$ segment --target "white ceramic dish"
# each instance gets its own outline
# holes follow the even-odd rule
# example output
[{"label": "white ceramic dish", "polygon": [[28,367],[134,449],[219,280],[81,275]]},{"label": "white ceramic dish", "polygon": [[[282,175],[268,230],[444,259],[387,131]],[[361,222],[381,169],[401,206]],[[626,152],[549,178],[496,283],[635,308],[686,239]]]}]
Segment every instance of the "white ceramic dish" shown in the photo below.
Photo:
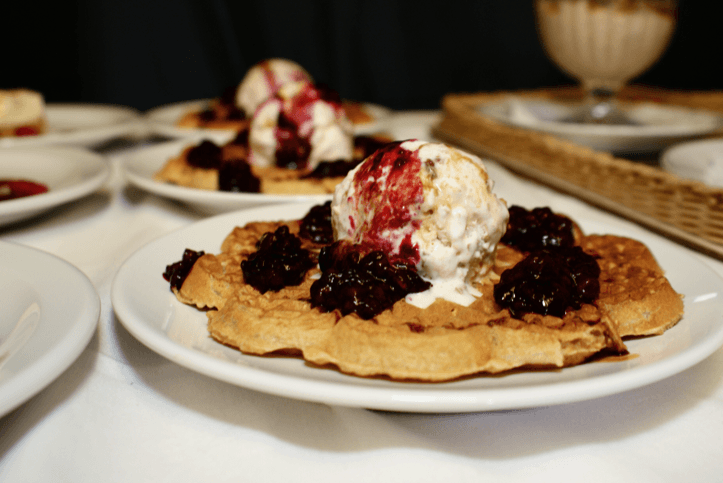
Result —
[{"label": "white ceramic dish", "polygon": [[80,147],[60,146],[48,147],[11,148],[0,150],[0,179],[22,179],[44,184],[50,189],[46,193],[0,202],[0,226],[31,217],[94,192],[104,184],[110,175],[109,164],[103,157]]},{"label": "white ceramic dish", "polygon": [[3,275],[0,281],[0,291],[3,295],[3,309],[0,313],[0,418],[39,392],[54,380],[76,360],[88,343],[95,330],[100,312],[100,300],[90,280],[79,270],[65,261],[43,251],[8,242],[0,242],[0,265]]},{"label": "white ceramic dish", "polygon": [[77,145],[91,147],[116,138],[144,136],[146,132],[145,121],[139,112],[129,107],[111,105],[89,104],[55,104],[51,103],[46,106],[46,111],[48,122],[48,131],[41,135],[35,136],[13,137],[0,138],[0,147],[28,147],[50,145]]},{"label": "white ceramic dish", "polygon": [[[204,109],[209,105],[210,99],[199,99],[160,106],[146,112],[145,117],[150,131],[154,134],[173,138],[213,134],[219,131],[205,128],[183,128],[176,126],[176,122],[187,112],[198,111]],[[364,107],[373,119],[371,122],[355,125],[355,134],[364,134],[383,130],[385,120],[391,115],[391,110],[385,107],[374,104],[364,104]]]},{"label": "white ceramic dish", "polygon": [[199,141],[187,138],[159,144],[139,150],[125,157],[122,161],[123,170],[127,179],[131,184],[156,195],[182,202],[206,213],[219,213],[268,204],[291,202],[315,202],[319,203],[330,199],[332,195],[276,195],[253,193],[243,193],[215,191],[184,187],[157,181],[153,179],[153,175],[164,165],[169,158],[176,156],[186,147]]},{"label": "white ceramic dish", "polygon": [[702,182],[711,186],[723,187],[723,139],[709,139],[684,143],[670,147],[661,154],[660,163],[664,169],[681,177]]},{"label": "white ceramic dish", "polygon": [[710,112],[646,103],[626,108],[624,112],[639,125],[603,125],[570,123],[560,121],[572,115],[578,109],[571,104],[546,100],[528,100],[512,97],[501,101],[478,105],[479,112],[507,124],[552,134],[594,149],[622,154],[637,154],[655,152],[673,144],[710,133],[723,125],[723,119],[718,115]]},{"label": "white ceramic dish", "polygon": [[[309,205],[284,205],[249,210],[206,219],[156,240],[129,257],[116,274],[111,291],[113,307],[122,324],[139,340],[153,350],[178,364],[219,380],[275,395],[329,404],[385,410],[416,412],[468,412],[513,409],[568,403],[617,393],[645,385],[675,374],[701,361],[723,344],[723,281],[705,265],[677,246],[657,237],[641,238],[657,256],[675,288],[685,295],[685,319],[662,336],[628,341],[628,349],[639,357],[617,362],[588,364],[556,371],[509,374],[501,377],[479,377],[441,384],[402,383],[348,376],[332,370],[314,368],[295,358],[269,358],[246,355],[215,342],[207,335],[205,314],[176,300],[162,276],[165,266],[178,260],[186,248],[217,253],[223,239],[235,225],[241,225],[249,221],[299,218],[307,212]],[[582,227],[592,232],[609,232],[607,226],[586,226]]]}]

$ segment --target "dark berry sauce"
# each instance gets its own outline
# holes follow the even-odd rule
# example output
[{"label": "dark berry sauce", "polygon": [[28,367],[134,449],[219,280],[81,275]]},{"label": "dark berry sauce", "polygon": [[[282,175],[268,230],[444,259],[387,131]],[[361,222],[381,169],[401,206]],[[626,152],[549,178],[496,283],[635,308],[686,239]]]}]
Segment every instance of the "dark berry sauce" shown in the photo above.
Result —
[{"label": "dark berry sauce", "polygon": [[339,310],[342,315],[354,313],[367,320],[392,307],[397,301],[403,299],[407,294],[425,291],[432,285],[418,276],[415,267],[404,263],[392,263],[382,251],[373,251],[365,254],[362,247],[351,244],[347,241],[338,241],[322,249],[319,258],[319,265],[322,272],[321,278],[313,283],[310,291],[311,305],[327,312]]},{"label": "dark berry sauce", "polygon": [[307,178],[342,177],[346,175],[366,158],[390,142],[389,141],[370,136],[355,136],[354,141],[355,160],[347,160],[323,161],[310,173],[303,177]]},{"label": "dark berry sauce", "polygon": [[345,160],[342,159],[334,161],[324,161],[319,163],[315,169],[302,178],[311,178],[318,179],[330,177],[341,177],[345,176],[361,162],[361,160]]},{"label": "dark berry sauce", "polygon": [[586,253],[578,246],[571,247],[551,247],[533,251],[524,259],[512,268],[502,272],[499,283],[494,287],[494,300],[502,307],[508,309],[513,317],[518,317],[526,313],[533,313],[563,317],[568,308],[579,309],[583,303],[594,303],[599,295],[599,283],[600,269],[594,257]]},{"label": "dark berry sauce", "polygon": [[299,236],[318,244],[331,244],[334,240],[331,218],[331,201],[327,201],[322,205],[317,205],[311,208],[309,212],[304,217],[301,222]]},{"label": "dark berry sauce", "polygon": [[267,232],[259,240],[256,245],[257,251],[251,254],[248,259],[241,262],[241,266],[245,282],[251,285],[262,293],[269,291],[278,291],[287,286],[297,285],[302,282],[307,271],[317,264],[309,251],[302,248],[300,239],[289,232],[288,226],[280,226],[275,232]]},{"label": "dark berry sauce", "polygon": [[188,164],[195,167],[206,169],[217,169],[221,166],[222,158],[222,148],[210,140],[204,140],[198,145],[193,147],[188,151],[187,158]]},{"label": "dark berry sauce", "polygon": [[233,159],[229,160],[224,160],[219,168],[218,175],[219,191],[255,193],[260,193],[260,179],[253,174],[251,167],[247,161],[243,159]]},{"label": "dark berry sauce", "polygon": [[231,144],[246,147],[248,147],[249,137],[249,128],[250,127],[246,126],[239,130],[234,138],[228,143]]},{"label": "dark berry sauce", "polygon": [[519,206],[510,206],[509,211],[509,220],[506,232],[500,242],[514,247],[523,252],[527,252],[546,247],[570,247],[574,245],[574,223],[569,218],[553,213],[548,207],[535,208],[529,211]]},{"label": "dark berry sauce", "polygon": [[369,156],[386,145],[391,141],[373,136],[355,136],[354,143],[355,151],[359,151],[362,160]]},{"label": "dark berry sauce", "polygon": [[301,169],[306,166],[311,150],[311,146],[309,138],[303,137],[299,134],[299,126],[281,110],[278,117],[276,132],[277,145],[276,152],[276,165],[281,168],[288,169]]},{"label": "dark berry sauce", "polygon": [[276,96],[282,107],[278,117],[276,131],[277,146],[276,155],[276,165],[282,168],[291,169],[302,169],[306,168],[311,150],[312,123],[314,104],[319,101],[323,101],[332,104],[337,111],[342,109],[340,96],[337,92],[325,85],[321,84],[306,83],[296,95],[287,101]]},{"label": "dark berry sauce", "polygon": [[0,201],[5,201],[39,194],[47,192],[48,188],[46,185],[25,180],[0,180]]},{"label": "dark berry sauce", "polygon": [[22,126],[17,128],[16,128],[14,132],[14,135],[19,137],[28,136],[35,136],[40,134],[38,130],[34,127],[30,126]]},{"label": "dark berry sauce", "polygon": [[170,282],[170,287],[179,291],[197,259],[204,255],[204,251],[195,251],[187,248],[184,252],[181,260],[170,265],[167,265],[163,276],[166,281]]},{"label": "dark berry sauce", "polygon": [[[401,141],[387,144],[370,156],[355,173],[354,180],[359,197],[353,200],[355,207],[375,207],[374,215],[363,222],[364,226],[358,229],[365,231],[365,242],[374,249],[382,251],[390,256],[392,262],[404,262],[415,266],[420,260],[419,248],[411,240],[412,234],[421,226],[421,221],[417,215],[418,208],[424,200],[423,186],[419,174],[421,167],[421,160],[415,152],[402,148]],[[400,251],[395,252],[397,242],[389,238],[389,232],[401,233],[402,240],[398,247]],[[353,227],[357,220],[350,220]]]}]

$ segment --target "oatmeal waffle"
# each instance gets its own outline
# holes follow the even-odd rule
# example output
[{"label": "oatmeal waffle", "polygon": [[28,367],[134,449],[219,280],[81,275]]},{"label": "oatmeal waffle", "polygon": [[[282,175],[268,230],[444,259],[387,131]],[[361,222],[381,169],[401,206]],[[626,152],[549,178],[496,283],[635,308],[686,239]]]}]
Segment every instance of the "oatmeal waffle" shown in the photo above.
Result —
[{"label": "oatmeal waffle", "polygon": [[[262,167],[250,165],[251,172],[260,182],[259,192],[263,194],[293,194],[304,195],[331,194],[347,173],[345,171],[338,176],[313,177],[300,170],[283,168],[274,166]],[[198,145],[189,145],[177,156],[170,158],[159,171],[154,174],[154,180],[192,188],[216,191],[220,189],[219,174],[219,168],[199,167],[189,163],[189,153]],[[388,136],[381,134],[359,137],[354,153],[354,157],[357,163],[365,158],[376,147],[392,140]],[[221,146],[221,161],[246,160],[248,153],[248,145],[232,141]]]},{"label": "oatmeal waffle", "polygon": [[[601,269],[601,293],[597,303],[583,305],[579,310],[569,310],[563,318],[530,314],[515,318],[495,303],[492,293],[494,283],[502,271],[513,266],[524,257],[519,251],[499,244],[494,271],[477,287],[482,294],[472,305],[465,307],[440,299],[424,310],[400,300],[392,308],[368,321],[354,314],[343,316],[337,312],[323,312],[310,306],[309,288],[320,272],[316,268],[309,271],[300,285],[262,294],[243,281],[240,262],[254,252],[256,242],[263,233],[273,230],[283,223],[252,223],[232,231],[223,243],[221,253],[203,255],[194,265],[182,287],[174,291],[180,301],[208,310],[208,330],[215,340],[250,354],[295,353],[314,365],[330,365],[346,373],[361,376],[385,376],[398,380],[445,381],[479,373],[497,373],[518,368],[556,368],[580,364],[599,352],[627,353],[622,337],[662,333],[682,317],[682,299],[673,290],[649,251],[643,244],[626,238],[594,235],[581,237],[580,245],[597,259]],[[291,233],[298,232],[299,222],[288,222]],[[321,246],[305,241],[305,248],[318,251]]]},{"label": "oatmeal waffle", "polygon": [[[327,194],[332,193],[336,185],[342,180],[344,176],[323,178],[315,178],[303,177],[303,173],[299,171],[274,167],[263,168],[252,166],[251,171],[260,181],[260,192],[266,194]],[[205,168],[193,166],[187,162],[188,153],[194,146],[188,146],[179,155],[168,160],[164,166],[154,176],[155,180],[192,188],[219,191],[219,170],[214,168]],[[224,159],[232,159],[232,150],[224,145]]]}]

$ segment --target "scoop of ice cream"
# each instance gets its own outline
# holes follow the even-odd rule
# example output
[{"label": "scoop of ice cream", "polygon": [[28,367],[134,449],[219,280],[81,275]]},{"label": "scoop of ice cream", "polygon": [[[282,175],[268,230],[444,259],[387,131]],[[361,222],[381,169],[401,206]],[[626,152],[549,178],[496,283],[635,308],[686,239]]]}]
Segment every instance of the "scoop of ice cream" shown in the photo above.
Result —
[{"label": "scoop of ice cream", "polygon": [[249,128],[249,163],[261,167],[277,166],[290,169],[313,170],[321,161],[352,160],[354,147],[353,126],[346,116],[338,94],[331,89],[304,82],[285,84],[272,98],[262,104],[256,111]]},{"label": "scoop of ice cream", "polygon": [[358,166],[337,186],[332,203],[332,223],[336,240],[347,239],[370,250],[381,250],[393,261],[401,261],[413,264],[422,278],[432,283],[432,289],[406,297],[409,303],[425,308],[438,297],[468,306],[480,293],[472,286],[485,276],[493,265],[497,244],[505,231],[509,215],[505,203],[492,193],[493,184],[481,159],[471,154],[438,143],[410,140],[390,144],[374,153]]},{"label": "scoop of ice cream", "polygon": [[44,98],[40,93],[26,89],[0,90],[0,129],[11,128],[36,123],[45,116],[45,109]]},{"label": "scoop of ice cream", "polygon": [[272,58],[258,63],[249,69],[239,85],[236,94],[236,105],[245,112],[247,116],[251,117],[262,103],[270,98],[284,85],[291,82],[313,82],[310,74],[301,66],[290,60],[278,58]]}]

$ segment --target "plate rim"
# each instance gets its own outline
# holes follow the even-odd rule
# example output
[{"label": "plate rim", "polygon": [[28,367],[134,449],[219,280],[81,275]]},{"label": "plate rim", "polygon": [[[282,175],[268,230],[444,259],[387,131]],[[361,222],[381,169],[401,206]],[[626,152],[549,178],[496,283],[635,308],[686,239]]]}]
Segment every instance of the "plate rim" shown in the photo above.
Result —
[{"label": "plate rim", "polygon": [[[142,115],[146,122],[149,130],[154,134],[176,138],[180,138],[233,132],[233,130],[223,129],[212,129],[196,127],[179,127],[163,120],[163,114],[177,110],[187,111],[191,109],[198,109],[207,106],[215,98],[201,98],[191,100],[172,102],[160,105],[143,112]],[[354,101],[369,107],[374,118],[371,122],[354,125],[354,132],[359,135],[384,130],[385,122],[393,116],[395,112],[393,109],[380,104],[360,101]]]},{"label": "plate rim", "polygon": [[[62,286],[74,286],[73,294],[77,299],[78,311],[69,318],[67,313],[60,314],[52,312],[52,301],[58,294],[43,294],[50,302],[50,308],[43,309],[46,313],[51,312],[50,323],[63,327],[63,337],[56,339],[50,349],[38,355],[33,362],[17,371],[7,379],[0,380],[0,417],[4,416],[40,392],[55,380],[74,363],[85,349],[96,331],[100,316],[101,304],[99,295],[90,279],[78,268],[69,262],[49,252],[40,249],[14,242],[0,240],[0,251],[14,253],[12,259],[17,260],[18,252],[25,258],[41,259],[44,267],[50,264],[63,271],[65,277],[73,282]],[[16,270],[28,274],[24,281],[33,287],[32,279],[36,278],[35,286],[38,286],[37,278],[45,275],[45,270],[31,271]],[[18,351],[24,351],[31,347],[32,336]],[[68,319],[72,320],[73,324],[68,324]]]},{"label": "plate rim", "polygon": [[[130,266],[152,250],[178,237],[189,243],[194,231],[238,218],[241,223],[258,217],[257,212],[288,212],[293,208],[301,211],[300,205],[275,205],[275,206],[224,214],[194,223],[162,237],[139,249],[122,264],[114,278],[111,289],[111,301],[118,319],[135,338],[155,352],[179,365],[213,378],[268,394],[315,402],[392,411],[449,413],[520,409],[582,401],[619,393],[659,381],[691,367],[709,356],[723,344],[723,322],[719,321],[712,336],[661,360],[625,371],[587,376],[582,379],[540,384],[530,387],[474,388],[463,387],[444,388],[443,392],[435,389],[455,383],[422,384],[420,391],[415,384],[393,382],[388,387],[368,386],[358,383],[356,376],[348,376],[348,383],[304,379],[300,387],[288,386],[289,381],[297,380],[298,376],[268,372],[262,368],[246,367],[179,344],[141,320],[136,320],[133,311],[124,301],[124,282],[132,278]],[[692,260],[723,286],[723,279],[708,266],[691,256]],[[184,310],[196,310],[172,299],[175,307]],[[677,248],[672,242],[661,240],[655,243]],[[344,387],[343,396],[339,395],[339,386]],[[573,366],[562,371],[576,370]],[[518,396],[525,392],[524,401]],[[430,392],[439,394],[433,397],[429,396]],[[259,357],[241,354],[249,358]]]},{"label": "plate rim", "polygon": [[[168,151],[178,152],[190,143],[201,139],[182,138],[164,142],[142,148],[121,158],[120,163],[122,171],[129,183],[149,193],[187,203],[209,208],[221,205],[236,205],[236,209],[253,205],[273,204],[290,202],[323,201],[331,199],[332,194],[277,194],[243,193],[206,190],[159,182],[137,169],[137,165],[159,168],[167,161]],[[154,163],[142,162],[145,157],[156,155],[160,156]]]},{"label": "plate rim", "polygon": [[[73,161],[72,168],[80,165],[89,166],[96,171],[92,176],[75,184],[36,195],[0,202],[0,226],[29,218],[66,203],[79,199],[96,191],[108,181],[111,175],[110,165],[106,158],[85,148],[72,146],[35,146],[33,147],[16,147],[0,150],[0,162],[5,156],[21,155],[25,153],[44,156],[50,159],[56,159],[65,158]],[[4,222],[1,217],[12,217],[10,221]],[[32,180],[43,183],[41,179]]]},{"label": "plate rim", "polygon": [[[673,125],[667,126],[653,125],[633,126],[599,125],[589,125],[565,123],[556,121],[545,121],[541,119],[539,123],[531,124],[516,122],[510,119],[482,112],[482,107],[492,105],[503,106],[510,102],[513,98],[491,100],[487,102],[482,102],[476,105],[476,111],[510,125],[552,134],[604,138],[615,137],[633,139],[658,139],[662,140],[670,138],[689,137],[707,134],[723,126],[723,116],[715,112],[702,109],[693,109],[680,106],[662,106],[652,102],[645,102],[636,104],[637,107],[652,107],[659,110],[682,111],[704,115],[711,119],[710,125]],[[521,102],[557,104],[552,99],[533,99],[515,98]]]},{"label": "plate rim", "polygon": [[92,128],[78,129],[65,132],[50,132],[36,136],[0,138],[0,149],[57,145],[71,145],[75,144],[89,146],[117,137],[127,136],[135,134],[138,136],[145,135],[147,128],[141,112],[133,107],[116,104],[90,103],[78,103],[63,102],[59,103],[46,103],[46,113],[50,115],[55,111],[62,109],[76,110],[79,115],[85,110],[91,109],[97,111],[117,112],[126,114],[126,118],[121,121],[96,126]]},{"label": "plate rim", "polygon": [[710,180],[705,179],[696,172],[696,168],[705,169],[705,166],[695,166],[695,163],[678,162],[673,160],[674,157],[684,155],[681,153],[699,148],[706,152],[715,150],[720,152],[721,158],[723,158],[723,138],[706,138],[679,143],[671,146],[663,150],[659,157],[660,165],[664,170],[686,179],[700,182],[713,187],[721,187],[721,183],[710,184]]}]

